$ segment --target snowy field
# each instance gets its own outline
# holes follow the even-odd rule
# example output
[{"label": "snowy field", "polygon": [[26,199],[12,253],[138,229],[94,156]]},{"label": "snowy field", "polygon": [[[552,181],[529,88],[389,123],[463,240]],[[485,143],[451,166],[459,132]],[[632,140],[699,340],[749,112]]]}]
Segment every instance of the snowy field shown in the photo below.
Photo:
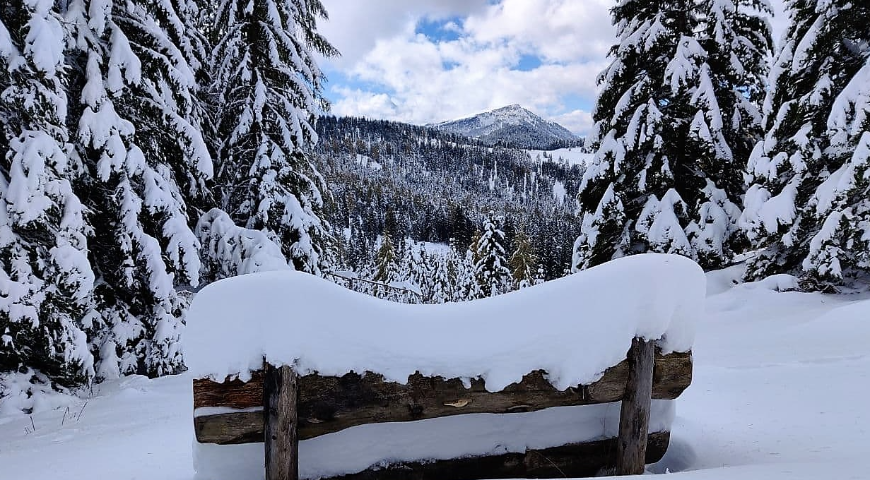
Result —
[{"label": "snowy field", "polygon": [[[870,449],[870,415],[866,408],[870,383],[870,297],[776,292],[792,284],[786,276],[752,284],[734,285],[740,269],[734,268],[709,274],[705,316],[699,319],[694,349],[695,371],[693,384],[678,400],[670,450],[663,461],[649,469],[655,473],[678,472],[674,478],[690,480],[761,479],[870,479],[865,459]],[[74,401],[56,410],[45,406],[31,416],[6,412],[0,416],[0,480],[50,479],[91,480],[95,478],[120,479],[191,480],[194,476],[191,453],[192,433],[191,379],[185,376],[152,380],[136,377],[97,386],[91,399]]]},{"label": "snowy field", "polygon": [[545,155],[551,156],[554,162],[564,162],[571,166],[576,165],[586,165],[590,163],[594,154],[584,152],[582,148],[577,147],[573,148],[564,148],[550,151],[538,150],[527,150],[533,160],[540,162],[543,161]]}]

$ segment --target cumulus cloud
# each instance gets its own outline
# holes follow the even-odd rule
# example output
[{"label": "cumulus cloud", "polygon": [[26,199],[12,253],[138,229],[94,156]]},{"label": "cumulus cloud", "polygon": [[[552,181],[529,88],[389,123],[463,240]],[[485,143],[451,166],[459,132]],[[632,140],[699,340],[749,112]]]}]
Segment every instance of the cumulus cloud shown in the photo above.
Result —
[{"label": "cumulus cloud", "polygon": [[319,30],[342,54],[340,58],[329,60],[338,67],[352,66],[374,47],[378,40],[412,33],[417,22],[422,18],[430,18],[434,20],[457,17],[464,17],[483,12],[489,4],[486,0],[322,0],[330,16],[329,21],[321,24]]},{"label": "cumulus cloud", "polygon": [[[610,22],[610,0],[416,0],[323,0],[331,19],[321,26],[321,31],[343,54],[342,58],[325,61],[332,80],[330,91],[334,114],[363,116],[423,124],[459,118],[510,104],[518,103],[581,134],[587,133],[592,124],[590,111],[597,93],[596,76],[607,64],[607,52],[616,38]],[[423,20],[436,23],[442,35],[423,34],[418,28]],[[772,23],[778,36],[787,18],[781,15]],[[781,12],[781,0],[775,0],[773,7]]]}]

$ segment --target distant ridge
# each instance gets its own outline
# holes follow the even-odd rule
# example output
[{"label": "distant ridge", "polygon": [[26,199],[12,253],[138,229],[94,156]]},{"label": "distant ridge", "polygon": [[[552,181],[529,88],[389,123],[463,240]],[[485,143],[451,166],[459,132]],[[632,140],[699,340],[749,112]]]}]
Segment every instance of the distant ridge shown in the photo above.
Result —
[{"label": "distant ridge", "polygon": [[435,124],[430,126],[439,130],[477,139],[485,144],[492,145],[499,144],[519,148],[546,150],[561,147],[579,146],[583,141],[564,127],[554,122],[546,120],[517,104],[504,107],[462,119]]}]

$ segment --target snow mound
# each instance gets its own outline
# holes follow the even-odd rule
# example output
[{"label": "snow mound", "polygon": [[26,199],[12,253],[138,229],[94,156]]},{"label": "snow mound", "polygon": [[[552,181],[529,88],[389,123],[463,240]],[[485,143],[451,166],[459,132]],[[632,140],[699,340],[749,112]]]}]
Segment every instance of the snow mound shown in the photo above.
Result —
[{"label": "snow mound", "polygon": [[706,278],[699,266],[687,258],[672,255],[644,254],[625,258],[546,284],[479,301],[438,305],[406,305],[391,303],[356,293],[316,277],[298,272],[266,272],[227,279],[209,285],[197,295],[189,311],[186,335],[186,362],[194,377],[211,377],[219,381],[232,374],[243,377],[262,366],[264,358],[273,364],[293,364],[300,373],[317,372],[326,376],[369,371],[382,374],[387,381],[404,382],[417,371],[424,375],[485,379],[488,390],[497,392],[533,370],[547,370],[551,384],[560,389],[596,381],[606,369],[623,360],[634,336],[659,340],[665,352],[690,350],[694,337],[694,321],[703,315]]}]

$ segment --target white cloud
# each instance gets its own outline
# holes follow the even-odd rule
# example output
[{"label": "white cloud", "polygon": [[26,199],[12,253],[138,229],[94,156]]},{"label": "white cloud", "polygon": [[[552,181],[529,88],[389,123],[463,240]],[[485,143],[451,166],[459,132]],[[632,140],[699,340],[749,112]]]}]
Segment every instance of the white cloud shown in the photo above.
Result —
[{"label": "white cloud", "polygon": [[[329,61],[330,66],[352,80],[349,84],[333,84],[333,113],[340,115],[357,115],[423,124],[463,117],[509,104],[518,103],[581,134],[586,133],[592,124],[591,114],[581,108],[593,105],[596,93],[595,79],[607,63],[606,54],[616,37],[610,18],[611,0],[503,0],[495,4],[486,0],[324,0],[332,21],[321,25],[321,32],[344,54],[341,59]],[[414,31],[422,18],[450,21],[442,29],[458,34],[458,39],[436,41]],[[517,67],[520,60],[528,54],[538,58],[542,64],[528,71],[520,71]],[[787,20],[784,14],[772,21],[777,39]],[[782,0],[773,0],[776,13],[782,12]]]},{"label": "white cloud", "polygon": [[608,9],[614,4],[611,0],[503,0],[500,4],[492,6],[483,15],[471,16],[466,23],[466,29],[479,42],[515,42],[522,46],[527,46],[538,52],[546,59],[559,62],[603,59],[615,38]]},{"label": "white cloud", "polygon": [[342,54],[341,58],[329,60],[337,67],[352,66],[374,47],[377,40],[388,38],[412,32],[417,21],[421,18],[443,19],[456,16],[463,17],[484,11],[488,0],[322,0],[330,16],[329,21],[320,23],[319,30]]},{"label": "white cloud", "polygon": [[557,116],[551,119],[554,121],[574,132],[588,132],[594,124],[591,112],[577,109]]}]

